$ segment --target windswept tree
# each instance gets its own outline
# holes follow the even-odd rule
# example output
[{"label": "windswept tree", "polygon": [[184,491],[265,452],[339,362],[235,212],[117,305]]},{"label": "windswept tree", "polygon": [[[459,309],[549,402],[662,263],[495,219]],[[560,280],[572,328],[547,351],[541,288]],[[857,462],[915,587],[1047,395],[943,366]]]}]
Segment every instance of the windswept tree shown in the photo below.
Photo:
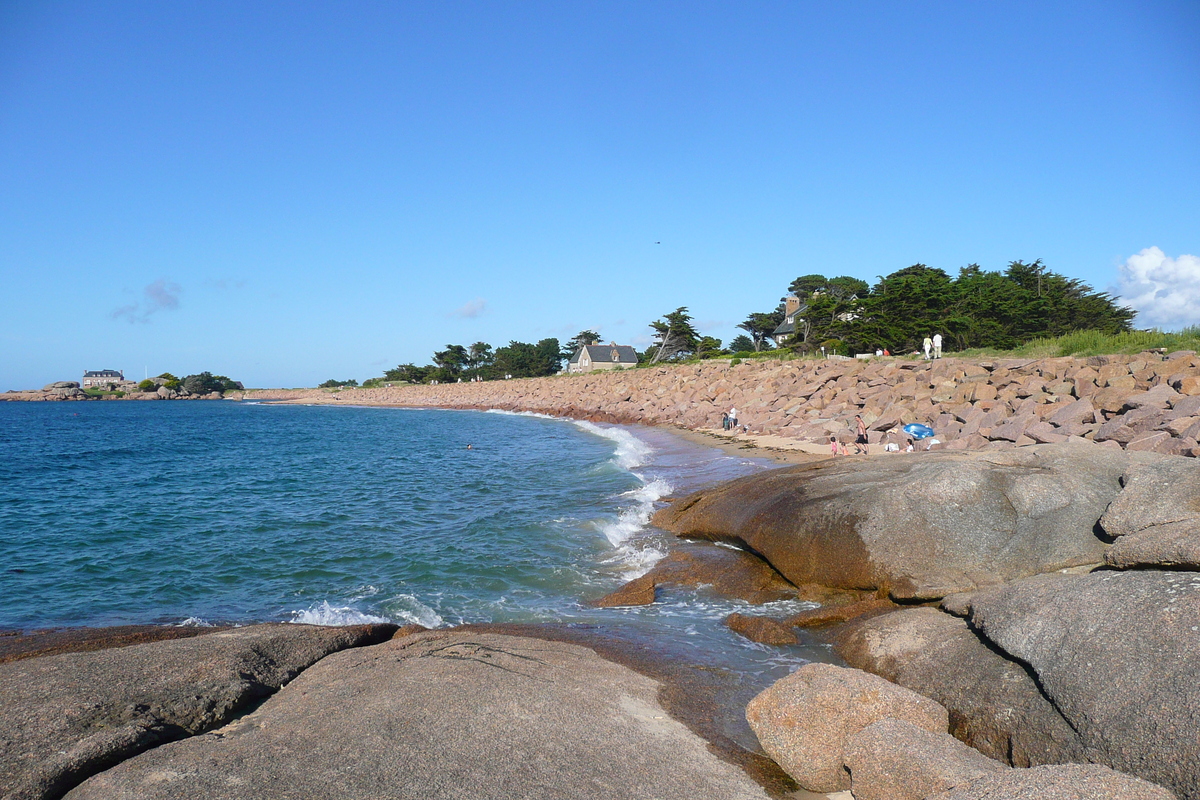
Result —
[{"label": "windswept tree", "polygon": [[721,340],[711,336],[702,336],[698,341],[695,354],[699,359],[707,359],[722,354],[722,345]]},{"label": "windswept tree", "polygon": [[699,340],[699,334],[692,325],[692,317],[688,315],[686,307],[680,307],[675,311],[665,315],[663,319],[651,322],[650,327],[655,330],[654,337],[656,342],[650,363],[654,364],[666,360],[677,359],[695,353]]},{"label": "windswept tree", "polygon": [[746,320],[735,326],[748,332],[752,343],[752,349],[756,352],[760,352],[764,343],[772,338],[775,331],[784,320],[785,314],[782,307],[773,312],[761,312],[751,313]]},{"label": "windswept tree", "polygon": [[436,368],[432,377],[441,382],[448,382],[456,380],[461,377],[468,364],[469,357],[467,349],[461,345],[448,344],[445,350],[435,352],[432,357]]}]

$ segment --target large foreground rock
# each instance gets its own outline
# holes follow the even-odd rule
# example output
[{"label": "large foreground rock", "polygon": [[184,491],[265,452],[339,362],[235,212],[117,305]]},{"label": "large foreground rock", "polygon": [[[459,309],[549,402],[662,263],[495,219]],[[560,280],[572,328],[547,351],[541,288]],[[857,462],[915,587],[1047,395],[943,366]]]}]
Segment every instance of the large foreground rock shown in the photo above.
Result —
[{"label": "large foreground rock", "polygon": [[1108,564],[1121,568],[1149,565],[1200,569],[1200,462],[1193,458],[1173,457],[1145,463],[1133,462],[1122,476],[1123,489],[1099,521],[1105,532],[1117,539],[1105,556]]},{"label": "large foreground rock", "polygon": [[211,733],[159,747],[89,780],[69,794],[71,800],[157,799],[252,800],[292,797],[316,800],[479,798],[588,798],[639,797],[766,800],[765,792],[741,772],[711,755],[702,739],[668,716],[656,701],[658,684],[576,645],[495,634],[437,631],[326,657],[246,717]]},{"label": "large foreground rock", "polygon": [[86,777],[150,747],[223,724],[254,701],[270,694],[322,657],[342,649],[384,640],[396,629],[392,624],[335,628],[284,624],[254,626],[188,638],[102,650],[29,658],[0,665],[0,683],[3,711],[0,715],[0,785],[7,800],[57,797]]},{"label": "large foreground rock", "polygon": [[1107,571],[1075,576],[1040,576],[978,594],[971,599],[971,623],[1000,648],[1028,665],[1047,696],[1079,734],[1088,761],[1101,763],[1173,789],[1183,799],[1194,800],[1200,796],[1200,573],[1145,570],[1129,572]]},{"label": "large foreground rock", "polygon": [[948,723],[946,710],[927,698],[866,672],[811,662],[761,692],[747,706],[746,717],[765,751],[804,788],[818,792],[832,792],[850,788],[850,777],[844,766],[844,755],[848,739],[872,723],[891,718],[905,721],[930,732],[945,733]]},{"label": "large foreground rock", "polygon": [[[1106,543],[1096,534],[1096,523],[1121,488],[1119,481],[1134,455],[1084,442],[1033,446],[1013,450],[972,453],[954,451],[891,455],[872,459],[834,459],[757,474],[688,496],[656,515],[654,523],[681,536],[736,541],[760,554],[791,582],[854,589],[886,589],[896,599],[931,599],[1061,568],[1103,562]],[[1137,458],[1166,458],[1138,453]]]},{"label": "large foreground rock", "polygon": [[966,621],[932,608],[906,609],[845,625],[837,634],[838,651],[848,664],[884,677],[932,699],[948,709],[951,734],[990,757],[1018,767],[1086,760],[1085,749],[1076,732],[1043,693],[1025,665],[1001,652],[971,629]]},{"label": "large foreground rock", "polygon": [[1174,795],[1165,789],[1134,777],[1094,764],[1072,764],[1010,770],[985,776],[967,785],[929,796],[926,800],[1175,800]]},{"label": "large foreground rock", "polygon": [[956,788],[991,773],[1004,771],[1006,767],[998,761],[990,759],[946,733],[935,733],[896,719],[885,719],[868,726],[849,739],[844,757],[845,765],[851,776],[854,800],[923,800],[930,795]]}]

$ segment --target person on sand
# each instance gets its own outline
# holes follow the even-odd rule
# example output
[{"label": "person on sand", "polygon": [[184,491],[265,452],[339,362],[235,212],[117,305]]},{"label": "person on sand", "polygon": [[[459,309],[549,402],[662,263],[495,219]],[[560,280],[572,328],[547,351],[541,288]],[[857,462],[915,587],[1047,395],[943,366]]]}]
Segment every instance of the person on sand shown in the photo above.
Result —
[{"label": "person on sand", "polygon": [[731,426],[729,416],[727,412],[723,412],[722,417],[722,429],[726,431],[730,430]]},{"label": "person on sand", "polygon": [[856,454],[869,454],[869,442],[865,423],[860,415],[855,415],[856,427],[856,437],[855,442]]},{"label": "person on sand", "polygon": [[911,438],[907,438],[907,445],[905,448],[905,452],[914,452],[915,447],[914,446],[914,440]]},{"label": "person on sand", "polygon": [[829,440],[830,444],[831,456],[839,456],[839,444],[837,440],[836,436],[830,436]]},{"label": "person on sand", "polygon": [[728,413],[731,428],[737,429],[738,425],[738,413],[736,407],[732,407]]},{"label": "person on sand", "polygon": [[924,353],[924,360],[930,360],[933,343],[932,339],[928,336],[926,336],[923,341],[922,346]]}]

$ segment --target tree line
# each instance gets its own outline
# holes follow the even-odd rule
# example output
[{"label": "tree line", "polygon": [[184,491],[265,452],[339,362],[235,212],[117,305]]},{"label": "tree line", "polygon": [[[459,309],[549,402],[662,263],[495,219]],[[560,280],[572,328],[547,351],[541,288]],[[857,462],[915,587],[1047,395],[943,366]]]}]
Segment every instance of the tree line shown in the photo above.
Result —
[{"label": "tree line", "polygon": [[[1055,337],[1076,331],[1095,330],[1111,335],[1130,330],[1134,311],[1118,305],[1108,293],[1095,291],[1084,282],[1055,273],[1038,260],[1031,263],[1012,261],[1004,271],[985,271],[977,263],[961,268],[956,278],[941,270],[918,263],[880,278],[874,286],[850,277],[827,279],[820,275],[801,276],[788,287],[801,303],[802,310],[796,314],[796,333],[786,344],[792,349],[811,352],[822,346],[841,352],[872,352],[883,347],[895,353],[916,351],[925,337],[941,332],[948,351],[976,348],[1011,349],[1036,338]],[[782,307],[773,313],[781,320]]]},{"label": "tree line", "polygon": [[[1051,271],[1039,260],[1029,263],[1013,260],[1004,271],[985,271],[977,263],[963,267],[955,278],[940,269],[916,264],[881,277],[874,285],[850,276],[801,275],[786,286],[797,307],[791,334],[776,335],[787,314],[786,297],[773,310],[751,313],[737,327],[744,331],[724,346],[719,339],[699,333],[685,305],[649,323],[653,343],[637,356],[640,366],[783,348],[799,353],[862,353],[885,349],[893,353],[916,352],[925,337],[941,332],[947,351],[975,348],[1012,349],[1033,339],[1089,330],[1112,334],[1130,331],[1134,312],[1081,281]],[[362,384],[369,387],[388,382],[426,383],[551,376],[582,347],[600,339],[598,332],[584,330],[563,345],[554,337],[533,344],[515,341],[497,349],[482,341],[468,346],[450,344],[434,354],[429,365],[402,364]],[[357,382],[330,380],[321,386],[354,386]]]}]

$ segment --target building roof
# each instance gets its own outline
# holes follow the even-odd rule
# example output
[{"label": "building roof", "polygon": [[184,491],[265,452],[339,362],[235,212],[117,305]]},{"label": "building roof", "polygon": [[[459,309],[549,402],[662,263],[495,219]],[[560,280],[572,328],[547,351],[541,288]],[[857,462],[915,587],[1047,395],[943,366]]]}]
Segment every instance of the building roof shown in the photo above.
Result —
[{"label": "building roof", "polygon": [[[578,363],[582,354],[586,349],[591,363],[624,363],[637,364],[637,355],[633,346],[610,344],[608,345],[587,345],[579,349],[571,358],[569,363]],[[612,357],[615,351],[616,357]]]},{"label": "building roof", "polygon": [[83,377],[87,378],[90,377],[111,377],[122,378],[124,373],[114,370],[94,370],[92,371],[85,371]]},{"label": "building roof", "polygon": [[773,332],[773,335],[790,335],[795,333],[794,317],[786,318]]}]

